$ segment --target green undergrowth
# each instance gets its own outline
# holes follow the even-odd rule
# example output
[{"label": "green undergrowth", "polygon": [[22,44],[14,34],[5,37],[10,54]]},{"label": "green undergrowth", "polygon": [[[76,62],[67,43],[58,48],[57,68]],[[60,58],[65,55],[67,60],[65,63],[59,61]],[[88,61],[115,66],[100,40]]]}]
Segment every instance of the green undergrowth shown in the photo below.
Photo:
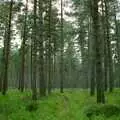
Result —
[{"label": "green undergrowth", "polygon": [[74,90],[70,89],[71,90],[65,90],[64,94],[60,94],[56,89],[51,95],[41,98],[35,102],[31,100],[31,93],[28,91],[21,93],[19,91],[15,90],[10,90],[6,96],[0,95],[0,120],[120,120],[120,90],[116,90],[112,93],[106,93],[106,103],[105,105],[101,104],[96,104],[96,98],[94,97],[90,97],[87,91],[83,90],[75,89]]}]

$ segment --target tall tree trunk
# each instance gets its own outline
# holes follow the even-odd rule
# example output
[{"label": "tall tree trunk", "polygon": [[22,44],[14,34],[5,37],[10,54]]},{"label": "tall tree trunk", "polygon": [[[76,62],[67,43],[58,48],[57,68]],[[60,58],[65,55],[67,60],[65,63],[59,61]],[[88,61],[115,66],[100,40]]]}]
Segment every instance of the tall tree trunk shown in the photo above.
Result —
[{"label": "tall tree trunk", "polygon": [[[120,40],[119,32],[119,28],[116,14],[116,6],[114,6],[114,10],[115,14],[114,13],[115,26],[115,35],[116,45],[117,55],[118,67],[117,71],[118,70],[120,69],[120,43],[119,38]],[[120,88],[120,74],[117,76],[119,81],[118,80],[118,85]]]},{"label": "tall tree trunk", "polygon": [[33,42],[33,49],[32,51],[33,53],[32,52],[33,56],[32,65],[33,69],[32,67],[33,72],[32,81],[32,98],[33,100],[37,100],[37,95],[36,82],[36,75],[37,71],[36,73],[37,63],[37,40],[36,36],[37,28],[36,30],[37,26],[37,21],[36,23],[37,15],[37,0],[34,0],[34,20],[33,33],[33,40],[32,38]]},{"label": "tall tree trunk", "polygon": [[92,15],[93,20],[93,24],[94,36],[96,47],[96,77],[97,91],[97,103],[101,103],[104,102],[103,99],[104,95],[103,97],[103,89],[102,91],[103,87],[102,85],[103,79],[103,75],[102,60],[102,56],[101,52],[102,44],[100,36],[100,29],[99,16],[98,7],[99,9],[98,4],[98,0],[93,0],[93,17]]},{"label": "tall tree trunk", "polygon": [[102,34],[103,42],[103,46],[102,44],[103,48],[103,64],[104,62],[103,68],[104,72],[103,70],[104,74],[104,90],[107,91],[108,87],[108,69],[109,71],[108,66],[108,61],[107,63],[108,59],[107,54],[108,56],[107,49],[108,51],[107,47],[106,34],[105,20],[105,16],[104,5],[104,0],[101,0],[101,5],[102,3],[101,7],[102,5],[102,17],[101,15],[102,19],[101,18],[103,32]]},{"label": "tall tree trunk", "polygon": [[106,23],[106,38],[107,42],[108,56],[108,60],[109,74],[109,91],[112,92],[113,90],[114,81],[113,78],[113,64],[112,57],[111,44],[110,35],[109,35],[110,33],[109,24],[110,26],[109,21],[108,6],[108,2],[107,1],[103,1],[105,2],[105,13],[106,17],[105,15]]},{"label": "tall tree trunk", "polygon": [[2,77],[3,81],[3,89],[2,94],[5,95],[7,91],[8,85],[8,72],[9,58],[10,48],[11,34],[11,28],[12,14],[13,4],[13,0],[11,0],[10,4],[9,15],[8,23],[7,34],[4,44],[4,48],[3,59],[4,59],[3,64],[4,65],[3,72],[3,79]]},{"label": "tall tree trunk", "polygon": [[28,7],[28,0],[26,0],[25,12],[24,19],[24,26],[23,35],[23,39],[21,47],[21,74],[20,87],[21,92],[25,91],[24,90],[24,85],[25,83],[24,84],[25,80],[24,82],[25,76],[24,72],[25,74],[25,51],[27,36],[27,15],[28,9],[27,11]]},{"label": "tall tree trunk", "polygon": [[[54,38],[53,45],[54,43],[53,50],[53,85],[55,83],[56,77],[56,71],[57,73],[56,69],[57,71],[56,66],[56,38]],[[54,87],[56,87],[55,84]]]},{"label": "tall tree trunk", "polygon": [[[95,38],[94,40],[93,36],[92,32],[93,34],[93,29],[91,17],[90,16],[89,21],[88,36],[88,47],[89,61],[89,75],[88,73],[89,78],[88,78],[90,82],[90,94],[92,97],[95,93],[95,89],[96,83],[95,85],[96,76],[95,72],[96,68],[95,61],[95,52],[96,54],[95,50],[96,52],[95,47]],[[90,15],[93,16],[93,1],[90,1],[89,6],[90,4]]]},{"label": "tall tree trunk", "polygon": [[64,61],[63,60],[65,59],[63,59],[64,45],[63,31],[63,0],[61,0],[61,39],[60,37],[61,43],[61,54],[60,67],[60,92],[63,93],[63,85],[64,83],[63,84],[64,78],[64,72],[63,65]]},{"label": "tall tree trunk", "polygon": [[92,30],[91,19],[89,25],[89,29],[88,44],[88,50],[89,54],[88,52],[89,56],[89,75],[88,73],[89,78],[88,78],[90,82],[90,94],[92,97],[95,93],[95,77],[96,79],[95,72],[95,40],[93,39],[92,38],[91,34]]},{"label": "tall tree trunk", "polygon": [[[4,54],[5,48],[5,44],[6,40],[5,42],[7,33],[7,28],[5,26],[4,37],[4,47],[2,51],[3,55],[1,59],[1,68],[5,67],[4,66],[3,63],[4,65]],[[3,84],[3,72],[5,71],[1,71],[0,74],[0,92],[2,92]]]},{"label": "tall tree trunk", "polygon": [[40,96],[45,96],[46,94],[46,81],[44,75],[44,50],[43,41],[44,43],[43,38],[43,0],[39,0],[39,22],[40,28],[38,29],[40,29],[39,33],[40,37],[39,44],[39,80],[40,78],[39,83],[40,81],[39,85],[40,83]]},{"label": "tall tree trunk", "polygon": [[49,68],[48,75],[48,94],[50,94],[52,89],[52,78],[51,80],[52,72],[52,64],[51,66],[52,62],[52,57],[51,59],[52,56],[51,51],[52,53],[51,48],[52,50],[51,41],[51,14],[52,6],[52,2],[53,1],[49,0],[49,26],[48,30],[49,28],[48,32],[49,30],[48,37],[49,41],[48,42],[48,51],[49,49],[48,54],[48,64]]}]

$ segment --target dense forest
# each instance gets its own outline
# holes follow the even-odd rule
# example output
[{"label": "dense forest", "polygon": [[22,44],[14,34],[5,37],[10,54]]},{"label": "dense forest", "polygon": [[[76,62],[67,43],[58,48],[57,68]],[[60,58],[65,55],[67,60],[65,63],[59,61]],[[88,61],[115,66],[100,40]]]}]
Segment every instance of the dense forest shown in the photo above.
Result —
[{"label": "dense forest", "polygon": [[120,67],[120,0],[0,0],[0,120],[120,120]]}]

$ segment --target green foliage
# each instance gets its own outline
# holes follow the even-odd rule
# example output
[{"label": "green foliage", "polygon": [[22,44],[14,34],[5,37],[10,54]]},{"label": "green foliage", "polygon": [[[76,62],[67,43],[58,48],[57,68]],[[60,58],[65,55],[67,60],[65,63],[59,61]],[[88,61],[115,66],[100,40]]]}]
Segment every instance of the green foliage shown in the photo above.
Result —
[{"label": "green foliage", "polygon": [[100,107],[100,111],[107,117],[111,117],[111,116],[120,114],[120,106],[116,105],[104,105]]},{"label": "green foliage", "polygon": [[105,105],[91,105],[86,107],[84,111],[84,112],[88,118],[91,118],[93,116],[103,116],[107,118],[109,117],[109,118],[113,116],[116,116],[120,114],[120,106],[116,105],[107,104]]},{"label": "green foliage", "polygon": [[[100,104],[95,104],[95,97],[91,97],[89,96],[87,91],[85,91],[78,89],[68,89],[64,91],[66,92],[62,94],[61,94],[56,90],[55,89],[54,93],[49,96],[41,98],[38,101],[34,102],[31,99],[31,93],[32,92],[28,91],[24,93],[20,93],[19,91],[15,90],[11,90],[7,93],[9,94],[5,96],[0,95],[0,120],[91,120],[119,120],[120,114],[120,109],[119,104],[116,103],[116,97],[118,102],[119,99],[120,101],[120,98],[118,94],[119,93],[119,89],[114,92],[110,94],[106,94],[107,98],[109,98],[109,99],[107,102],[109,103],[104,105]],[[117,94],[117,97],[113,96]]]},{"label": "green foliage", "polygon": [[37,105],[36,101],[34,101],[32,102],[26,106],[26,110],[30,112],[35,111],[38,109],[38,103]]},{"label": "green foliage", "polygon": [[90,105],[84,108],[84,112],[88,118],[90,118],[94,115],[96,115],[96,116],[100,114],[101,114],[101,113],[100,109],[98,105]]}]

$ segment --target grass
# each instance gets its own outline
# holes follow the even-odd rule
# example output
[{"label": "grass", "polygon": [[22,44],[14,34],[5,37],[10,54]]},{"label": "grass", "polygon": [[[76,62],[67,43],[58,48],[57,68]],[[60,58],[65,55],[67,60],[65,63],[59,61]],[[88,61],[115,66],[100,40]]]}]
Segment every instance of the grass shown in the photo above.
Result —
[{"label": "grass", "polygon": [[106,93],[106,99],[107,103],[104,105],[99,104],[98,106],[96,103],[96,98],[94,97],[90,97],[87,91],[83,91],[78,89],[76,90],[66,90],[65,93],[61,94],[59,92],[55,92],[53,93],[49,96],[41,98],[38,101],[34,102],[31,99],[31,93],[29,92],[21,93],[18,91],[14,90],[10,90],[6,96],[4,96],[0,95],[0,120],[120,120],[120,90],[116,90],[112,93]]}]

